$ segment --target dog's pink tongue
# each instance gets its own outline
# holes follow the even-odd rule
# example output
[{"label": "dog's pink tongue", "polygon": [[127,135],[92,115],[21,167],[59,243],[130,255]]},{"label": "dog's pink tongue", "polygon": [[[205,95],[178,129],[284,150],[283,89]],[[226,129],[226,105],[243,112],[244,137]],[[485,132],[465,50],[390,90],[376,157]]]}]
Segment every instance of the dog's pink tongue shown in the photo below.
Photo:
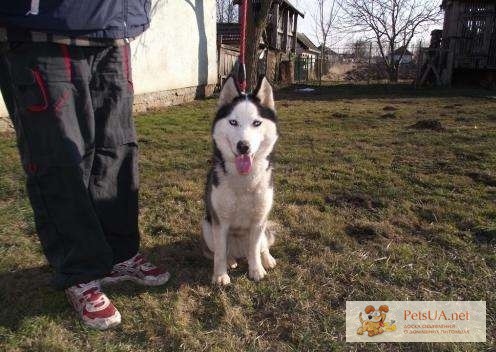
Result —
[{"label": "dog's pink tongue", "polygon": [[247,174],[251,171],[252,163],[251,157],[248,155],[240,155],[235,158],[235,164],[237,169],[240,174]]}]

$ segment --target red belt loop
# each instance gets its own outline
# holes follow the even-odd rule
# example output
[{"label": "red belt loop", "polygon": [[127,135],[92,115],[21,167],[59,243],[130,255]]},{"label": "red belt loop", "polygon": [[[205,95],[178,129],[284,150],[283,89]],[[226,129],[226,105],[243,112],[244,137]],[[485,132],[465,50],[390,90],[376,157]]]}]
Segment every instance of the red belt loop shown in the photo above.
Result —
[{"label": "red belt loop", "polygon": [[126,44],[123,49],[123,63],[124,73],[128,83],[128,87],[130,91],[133,91],[132,75],[131,71],[130,52],[130,45]]},{"label": "red belt loop", "polygon": [[64,60],[64,63],[68,77],[71,83],[73,81],[73,77],[72,62],[68,45],[63,44],[59,44],[62,52],[62,56]]},{"label": "red belt loop", "polygon": [[43,100],[40,104],[27,107],[28,110],[32,112],[41,112],[47,110],[49,105],[48,104],[49,100],[48,95],[46,84],[41,74],[38,69],[33,69],[32,73],[37,84],[40,90],[42,96],[42,100]]},{"label": "red belt loop", "polygon": [[27,172],[30,174],[36,174],[38,170],[38,165],[35,163],[30,163],[26,165]]}]

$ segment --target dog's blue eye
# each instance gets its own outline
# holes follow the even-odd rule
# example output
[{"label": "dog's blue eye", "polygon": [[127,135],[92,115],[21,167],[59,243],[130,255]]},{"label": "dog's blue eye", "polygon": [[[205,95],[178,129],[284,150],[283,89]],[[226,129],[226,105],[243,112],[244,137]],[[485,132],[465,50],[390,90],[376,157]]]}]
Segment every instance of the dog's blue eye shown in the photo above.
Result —
[{"label": "dog's blue eye", "polygon": [[238,122],[235,120],[229,120],[230,125],[234,126],[238,126]]},{"label": "dog's blue eye", "polygon": [[257,120],[256,119],[253,123],[253,126],[257,127],[261,125],[263,123],[261,121]]}]

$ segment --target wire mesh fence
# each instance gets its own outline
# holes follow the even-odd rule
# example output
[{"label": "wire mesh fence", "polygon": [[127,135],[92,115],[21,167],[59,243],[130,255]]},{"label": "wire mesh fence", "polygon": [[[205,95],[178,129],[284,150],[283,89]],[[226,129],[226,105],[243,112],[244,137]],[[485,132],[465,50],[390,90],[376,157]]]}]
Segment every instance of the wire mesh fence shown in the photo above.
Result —
[{"label": "wire mesh fence", "polygon": [[332,48],[327,49],[324,55],[313,53],[312,54],[303,52],[296,56],[294,63],[294,79],[296,83],[301,83],[315,81],[342,81],[350,83],[375,83],[388,81],[394,76],[389,63],[394,62],[398,69],[397,79],[401,81],[415,81],[417,74],[421,50],[421,42],[414,46],[406,47],[401,47],[388,54],[384,53],[378,46],[371,43],[361,43],[360,45]]},{"label": "wire mesh fence", "polygon": [[[258,65],[259,74],[267,76],[272,83],[280,83],[341,82],[363,84],[370,84],[385,83],[391,80],[391,71],[385,60],[397,62],[398,71],[397,80],[412,83],[418,78],[420,68],[425,66],[425,57],[421,48],[421,43],[407,48],[399,48],[384,58],[379,48],[375,45],[367,43],[368,45],[340,47],[327,49],[324,56],[314,50],[313,52],[300,52],[295,56],[290,56],[289,62],[275,50],[267,50],[262,57]],[[232,73],[239,54],[238,47],[221,44],[218,48],[218,61],[219,85],[220,87],[227,76]],[[288,69],[288,62],[293,69]]]}]

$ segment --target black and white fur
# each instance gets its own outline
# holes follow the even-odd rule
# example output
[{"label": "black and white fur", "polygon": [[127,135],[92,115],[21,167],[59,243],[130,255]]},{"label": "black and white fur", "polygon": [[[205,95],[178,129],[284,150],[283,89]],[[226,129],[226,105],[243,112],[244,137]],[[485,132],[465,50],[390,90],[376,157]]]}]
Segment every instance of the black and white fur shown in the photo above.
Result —
[{"label": "black and white fur", "polygon": [[[278,137],[277,119],[272,88],[266,78],[261,79],[253,94],[246,95],[241,94],[235,81],[231,76],[225,83],[220,95],[217,114],[212,127],[212,133],[214,148],[214,161],[208,177],[205,194],[206,216],[202,224],[202,234],[204,241],[204,254],[214,260],[213,284],[226,285],[231,281],[226,269],[237,267],[237,259],[246,258],[249,266],[249,277],[256,281],[261,280],[267,274],[265,270],[275,268],[276,262],[268,250],[274,242],[274,236],[268,228],[268,216],[273,204],[273,191],[271,155]],[[252,159],[250,172],[242,173],[237,168],[236,159],[239,155]]]}]

